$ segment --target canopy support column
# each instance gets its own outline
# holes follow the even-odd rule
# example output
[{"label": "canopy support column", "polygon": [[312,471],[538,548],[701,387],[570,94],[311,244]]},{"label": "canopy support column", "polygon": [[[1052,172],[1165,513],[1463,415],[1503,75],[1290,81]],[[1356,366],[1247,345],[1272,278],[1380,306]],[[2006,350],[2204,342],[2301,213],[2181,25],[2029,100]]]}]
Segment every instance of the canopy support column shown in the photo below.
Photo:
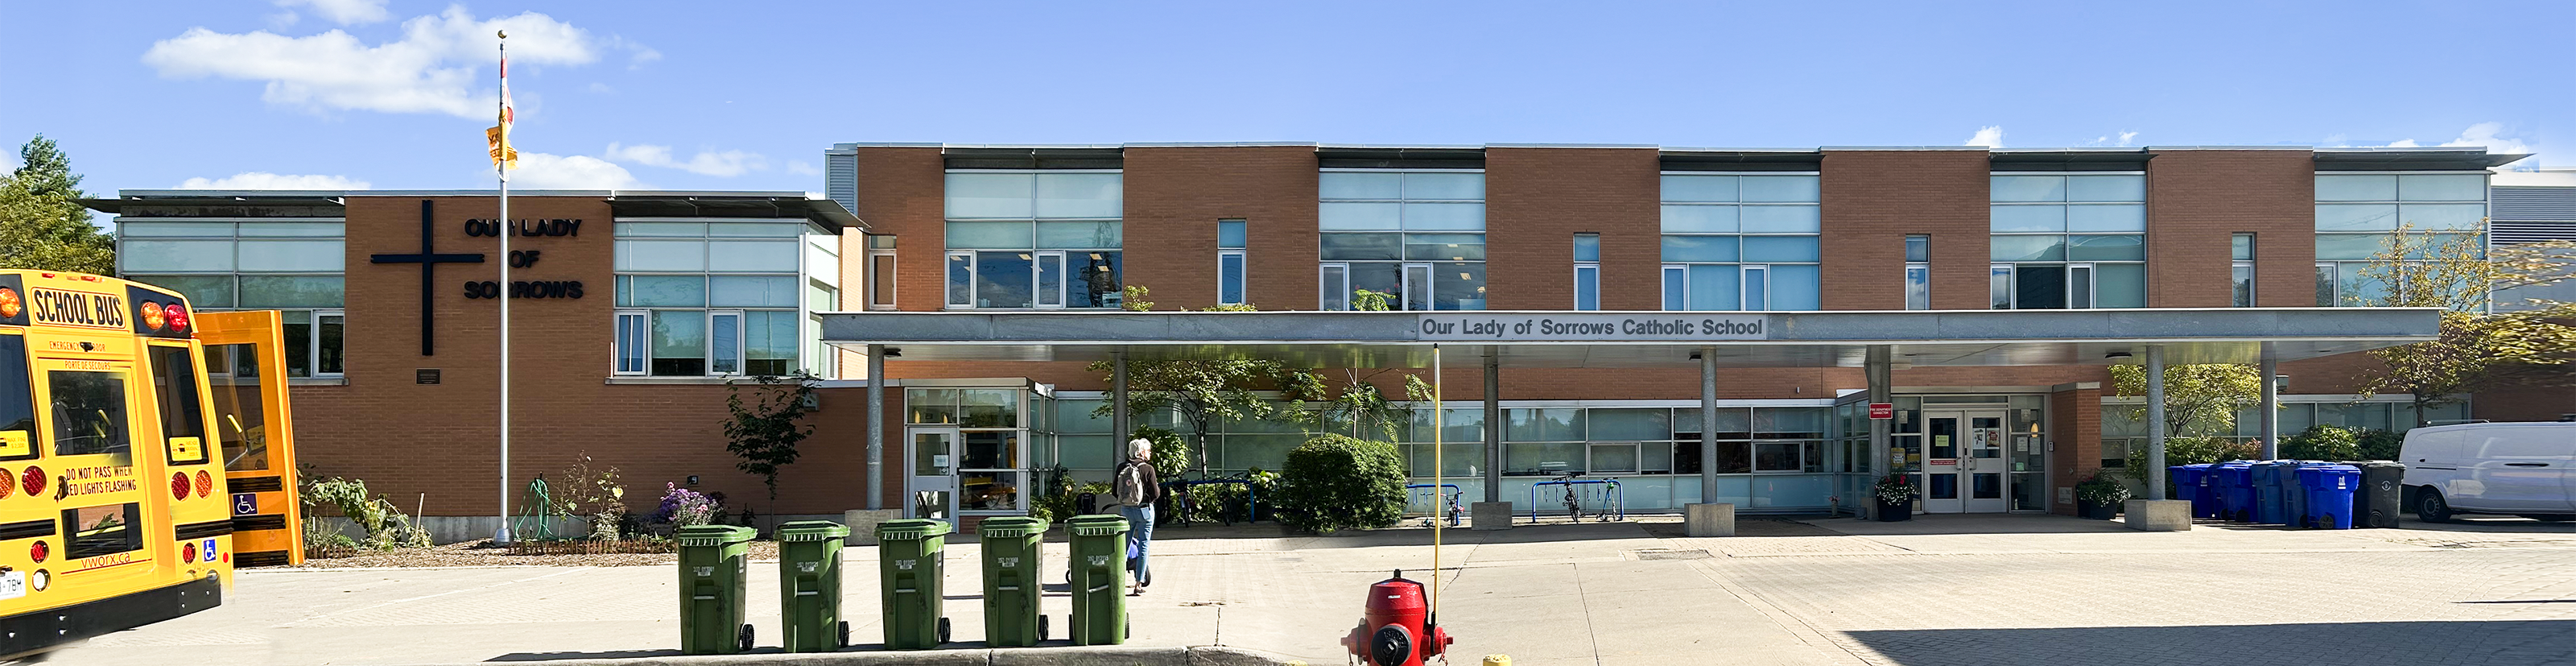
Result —
[{"label": "canopy support column", "polygon": [[2273,351],[2273,343],[2263,342],[2258,375],[2262,385],[2259,409],[2262,441],[2260,455],[2263,460],[2277,460],[2280,442],[2277,367],[2277,361]]},{"label": "canopy support column", "polygon": [[[1892,345],[1873,345],[1867,350],[1865,363],[1866,401],[1869,405],[1892,403]],[[1898,472],[1884,455],[1891,447],[1891,419],[1868,419],[1869,434],[1866,467],[1878,475]],[[1873,518],[1869,513],[1875,510],[1875,502],[1855,502],[1856,515]]]},{"label": "canopy support column", "polygon": [[2146,349],[2146,396],[2149,448],[2147,464],[2148,469],[2143,471],[2148,481],[2148,500],[2167,500],[2166,442],[2165,373],[2164,347],[2160,345],[2148,345]]},{"label": "canopy support column", "polygon": [[1500,473],[1503,459],[1500,433],[1502,417],[1499,401],[1499,361],[1495,348],[1487,346],[1484,356],[1484,378],[1483,413],[1485,453],[1485,466],[1482,476],[1484,502],[1501,502]]},{"label": "canopy support column", "polygon": [[1119,453],[1117,461],[1124,461],[1132,457],[1133,451],[1129,444],[1132,436],[1128,399],[1128,373],[1126,349],[1122,348],[1112,353],[1113,373],[1111,391],[1113,449]]},{"label": "canopy support column", "polygon": [[866,423],[867,450],[866,507],[871,510],[883,509],[885,418],[884,388],[886,381],[883,361],[886,349],[883,344],[871,344],[867,346]]},{"label": "canopy support column", "polygon": [[1702,373],[1701,384],[1701,412],[1700,443],[1701,483],[1700,504],[1714,504],[1718,494],[1717,437],[1716,433],[1717,409],[1717,365],[1712,348],[1702,348],[1698,354]]}]

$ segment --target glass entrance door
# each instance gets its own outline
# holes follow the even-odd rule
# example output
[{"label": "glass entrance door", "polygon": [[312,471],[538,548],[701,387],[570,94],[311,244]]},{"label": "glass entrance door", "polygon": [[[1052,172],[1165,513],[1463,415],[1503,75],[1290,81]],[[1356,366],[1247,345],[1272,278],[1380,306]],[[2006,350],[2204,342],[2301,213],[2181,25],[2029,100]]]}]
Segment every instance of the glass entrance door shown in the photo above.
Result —
[{"label": "glass entrance door", "polygon": [[2005,489],[2006,474],[2009,464],[2004,455],[2005,443],[2004,412],[1990,412],[1967,412],[1964,417],[1967,429],[1960,461],[1961,473],[1965,475],[1965,511],[1975,513],[2008,511]]},{"label": "glass entrance door", "polygon": [[912,462],[908,483],[907,516],[914,518],[953,520],[956,514],[957,478],[957,449],[959,430],[952,428],[916,428],[910,428],[909,458]]},{"label": "glass entrance door", "polygon": [[1928,513],[1961,513],[1967,508],[1962,498],[1962,414],[1958,412],[1932,412],[1926,414],[1926,441],[1924,445],[1921,491],[1923,512]]},{"label": "glass entrance door", "polygon": [[2005,413],[1999,409],[1927,412],[1922,494],[1925,513],[1973,513],[2009,511],[2006,486],[2011,462],[2006,457]]}]

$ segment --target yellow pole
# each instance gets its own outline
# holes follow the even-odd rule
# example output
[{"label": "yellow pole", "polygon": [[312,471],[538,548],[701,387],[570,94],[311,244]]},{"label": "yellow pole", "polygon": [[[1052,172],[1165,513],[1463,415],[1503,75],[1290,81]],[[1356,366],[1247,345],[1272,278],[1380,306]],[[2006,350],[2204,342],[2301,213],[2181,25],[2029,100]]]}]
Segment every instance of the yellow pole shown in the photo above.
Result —
[{"label": "yellow pole", "polygon": [[1445,497],[1442,493],[1444,478],[1444,417],[1442,403],[1444,397],[1441,367],[1441,348],[1436,342],[1432,347],[1433,354],[1434,459],[1434,498],[1433,515],[1434,539],[1433,570],[1428,587],[1429,604],[1428,617],[1436,620],[1438,603],[1437,582],[1440,571],[1442,536],[1445,525]]}]

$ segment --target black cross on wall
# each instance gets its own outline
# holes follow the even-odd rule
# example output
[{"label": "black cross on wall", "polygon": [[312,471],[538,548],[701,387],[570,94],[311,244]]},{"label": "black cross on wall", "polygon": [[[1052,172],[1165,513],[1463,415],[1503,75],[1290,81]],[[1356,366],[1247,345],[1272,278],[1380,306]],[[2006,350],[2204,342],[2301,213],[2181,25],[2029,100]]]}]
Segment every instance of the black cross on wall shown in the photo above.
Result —
[{"label": "black cross on wall", "polygon": [[434,356],[433,300],[435,288],[434,269],[438,263],[483,263],[486,255],[479,253],[438,254],[433,249],[433,200],[423,199],[421,203],[421,245],[418,254],[373,254],[370,262],[378,264],[401,263],[420,263],[422,272],[420,306],[421,340],[421,356]]}]

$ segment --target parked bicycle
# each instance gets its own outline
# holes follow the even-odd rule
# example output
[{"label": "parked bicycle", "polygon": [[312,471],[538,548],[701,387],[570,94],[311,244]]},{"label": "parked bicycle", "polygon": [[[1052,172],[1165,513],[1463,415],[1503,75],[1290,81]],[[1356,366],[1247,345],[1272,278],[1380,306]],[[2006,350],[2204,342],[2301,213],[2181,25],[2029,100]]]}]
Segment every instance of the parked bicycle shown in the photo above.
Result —
[{"label": "parked bicycle", "polygon": [[1570,522],[1581,522],[1582,505],[1575,480],[1585,472],[1577,471],[1551,478],[1550,482],[1562,482],[1564,489],[1563,503],[1567,510]]},{"label": "parked bicycle", "polygon": [[1431,489],[1433,493],[1433,507],[1431,513],[1420,520],[1423,527],[1430,527],[1445,512],[1449,527],[1461,526],[1464,511],[1461,501],[1463,492],[1457,484],[1440,484],[1436,487],[1431,484],[1411,484],[1406,487],[1408,492],[1419,489]]}]

